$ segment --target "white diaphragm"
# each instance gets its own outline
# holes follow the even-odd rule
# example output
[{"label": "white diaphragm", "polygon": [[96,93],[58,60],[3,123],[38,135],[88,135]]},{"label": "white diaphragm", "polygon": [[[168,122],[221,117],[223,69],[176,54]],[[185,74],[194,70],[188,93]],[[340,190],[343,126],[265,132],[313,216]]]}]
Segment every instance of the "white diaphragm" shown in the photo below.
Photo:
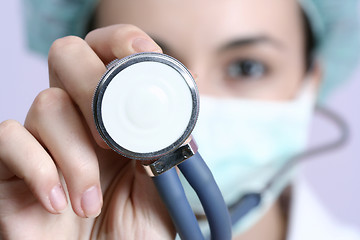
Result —
[{"label": "white diaphragm", "polygon": [[171,151],[183,143],[189,136],[195,124],[198,113],[198,93],[194,80],[186,68],[178,61],[164,54],[152,53],[143,53],[133,55],[112,64],[102,79],[94,95],[94,114],[98,129],[103,138],[111,148],[128,157],[138,159],[154,159]]}]

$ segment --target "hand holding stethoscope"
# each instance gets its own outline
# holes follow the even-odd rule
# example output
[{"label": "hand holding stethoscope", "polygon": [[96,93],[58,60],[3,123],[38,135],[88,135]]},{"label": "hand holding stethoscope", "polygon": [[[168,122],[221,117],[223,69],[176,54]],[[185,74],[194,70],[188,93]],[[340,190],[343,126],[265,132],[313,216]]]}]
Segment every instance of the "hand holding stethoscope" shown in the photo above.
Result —
[{"label": "hand holding stethoscope", "polygon": [[191,135],[197,119],[199,108],[199,95],[194,81],[188,70],[178,61],[164,54],[152,53],[140,53],[109,63],[107,72],[103,76],[94,94],[93,107],[95,123],[100,134],[104,140],[113,150],[126,157],[142,161],[150,176],[152,176],[155,184],[169,212],[177,231],[182,239],[204,239],[195,217],[188,203],[183,189],[174,166],[178,167],[198,195],[207,216],[211,231],[211,239],[231,239],[231,222],[226,205],[210,171],[197,151],[197,146]]}]

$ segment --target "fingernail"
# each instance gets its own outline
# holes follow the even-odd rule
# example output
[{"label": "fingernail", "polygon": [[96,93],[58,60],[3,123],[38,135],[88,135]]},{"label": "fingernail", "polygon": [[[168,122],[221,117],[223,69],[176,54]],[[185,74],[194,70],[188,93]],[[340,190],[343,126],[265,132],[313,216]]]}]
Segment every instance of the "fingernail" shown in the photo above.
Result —
[{"label": "fingernail", "polygon": [[162,52],[159,46],[152,41],[147,39],[142,38],[138,38],[134,40],[132,44],[132,48],[137,52]]},{"label": "fingernail", "polygon": [[102,199],[101,195],[100,190],[97,186],[92,186],[94,187],[91,187],[83,193],[81,201],[81,206],[84,213],[86,217],[95,217],[99,215],[101,211],[102,203]]},{"label": "fingernail", "polygon": [[60,183],[51,190],[49,198],[50,200],[50,202],[54,210],[59,213],[63,212],[66,209],[67,205],[67,199],[65,195],[64,191]]}]

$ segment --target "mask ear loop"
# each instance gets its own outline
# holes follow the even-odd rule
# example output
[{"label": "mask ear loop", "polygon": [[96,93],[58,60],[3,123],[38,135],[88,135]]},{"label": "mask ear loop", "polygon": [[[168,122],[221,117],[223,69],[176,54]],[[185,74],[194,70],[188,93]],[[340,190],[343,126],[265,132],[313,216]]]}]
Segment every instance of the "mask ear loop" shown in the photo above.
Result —
[{"label": "mask ear loop", "polygon": [[232,225],[234,225],[253,209],[260,205],[262,199],[262,195],[273,186],[276,181],[295,166],[299,163],[309,159],[317,155],[330,151],[337,149],[345,144],[349,138],[349,128],[347,124],[343,118],[334,111],[324,106],[316,105],[315,111],[332,122],[334,126],[338,128],[340,132],[339,138],[322,145],[308,150],[298,154],[292,157],[291,160],[286,162],[273,176],[268,182],[266,186],[259,192],[250,193],[246,194],[240,198],[237,202],[228,207],[230,212]]}]

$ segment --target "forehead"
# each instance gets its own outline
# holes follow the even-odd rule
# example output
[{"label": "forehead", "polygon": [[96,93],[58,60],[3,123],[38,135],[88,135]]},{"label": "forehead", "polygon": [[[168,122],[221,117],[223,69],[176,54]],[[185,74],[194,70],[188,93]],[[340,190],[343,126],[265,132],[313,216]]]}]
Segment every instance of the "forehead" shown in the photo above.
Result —
[{"label": "forehead", "polygon": [[102,0],[100,3],[97,17],[99,26],[109,25],[119,23],[124,23],[133,24],[139,27],[149,34],[166,42],[180,42],[184,43],[192,41],[194,43],[204,44],[204,38],[207,45],[217,45],[227,41],[229,39],[260,35],[269,35],[280,40],[285,45],[301,42],[300,34],[301,24],[300,11],[296,0],[180,0],[140,0]]}]

